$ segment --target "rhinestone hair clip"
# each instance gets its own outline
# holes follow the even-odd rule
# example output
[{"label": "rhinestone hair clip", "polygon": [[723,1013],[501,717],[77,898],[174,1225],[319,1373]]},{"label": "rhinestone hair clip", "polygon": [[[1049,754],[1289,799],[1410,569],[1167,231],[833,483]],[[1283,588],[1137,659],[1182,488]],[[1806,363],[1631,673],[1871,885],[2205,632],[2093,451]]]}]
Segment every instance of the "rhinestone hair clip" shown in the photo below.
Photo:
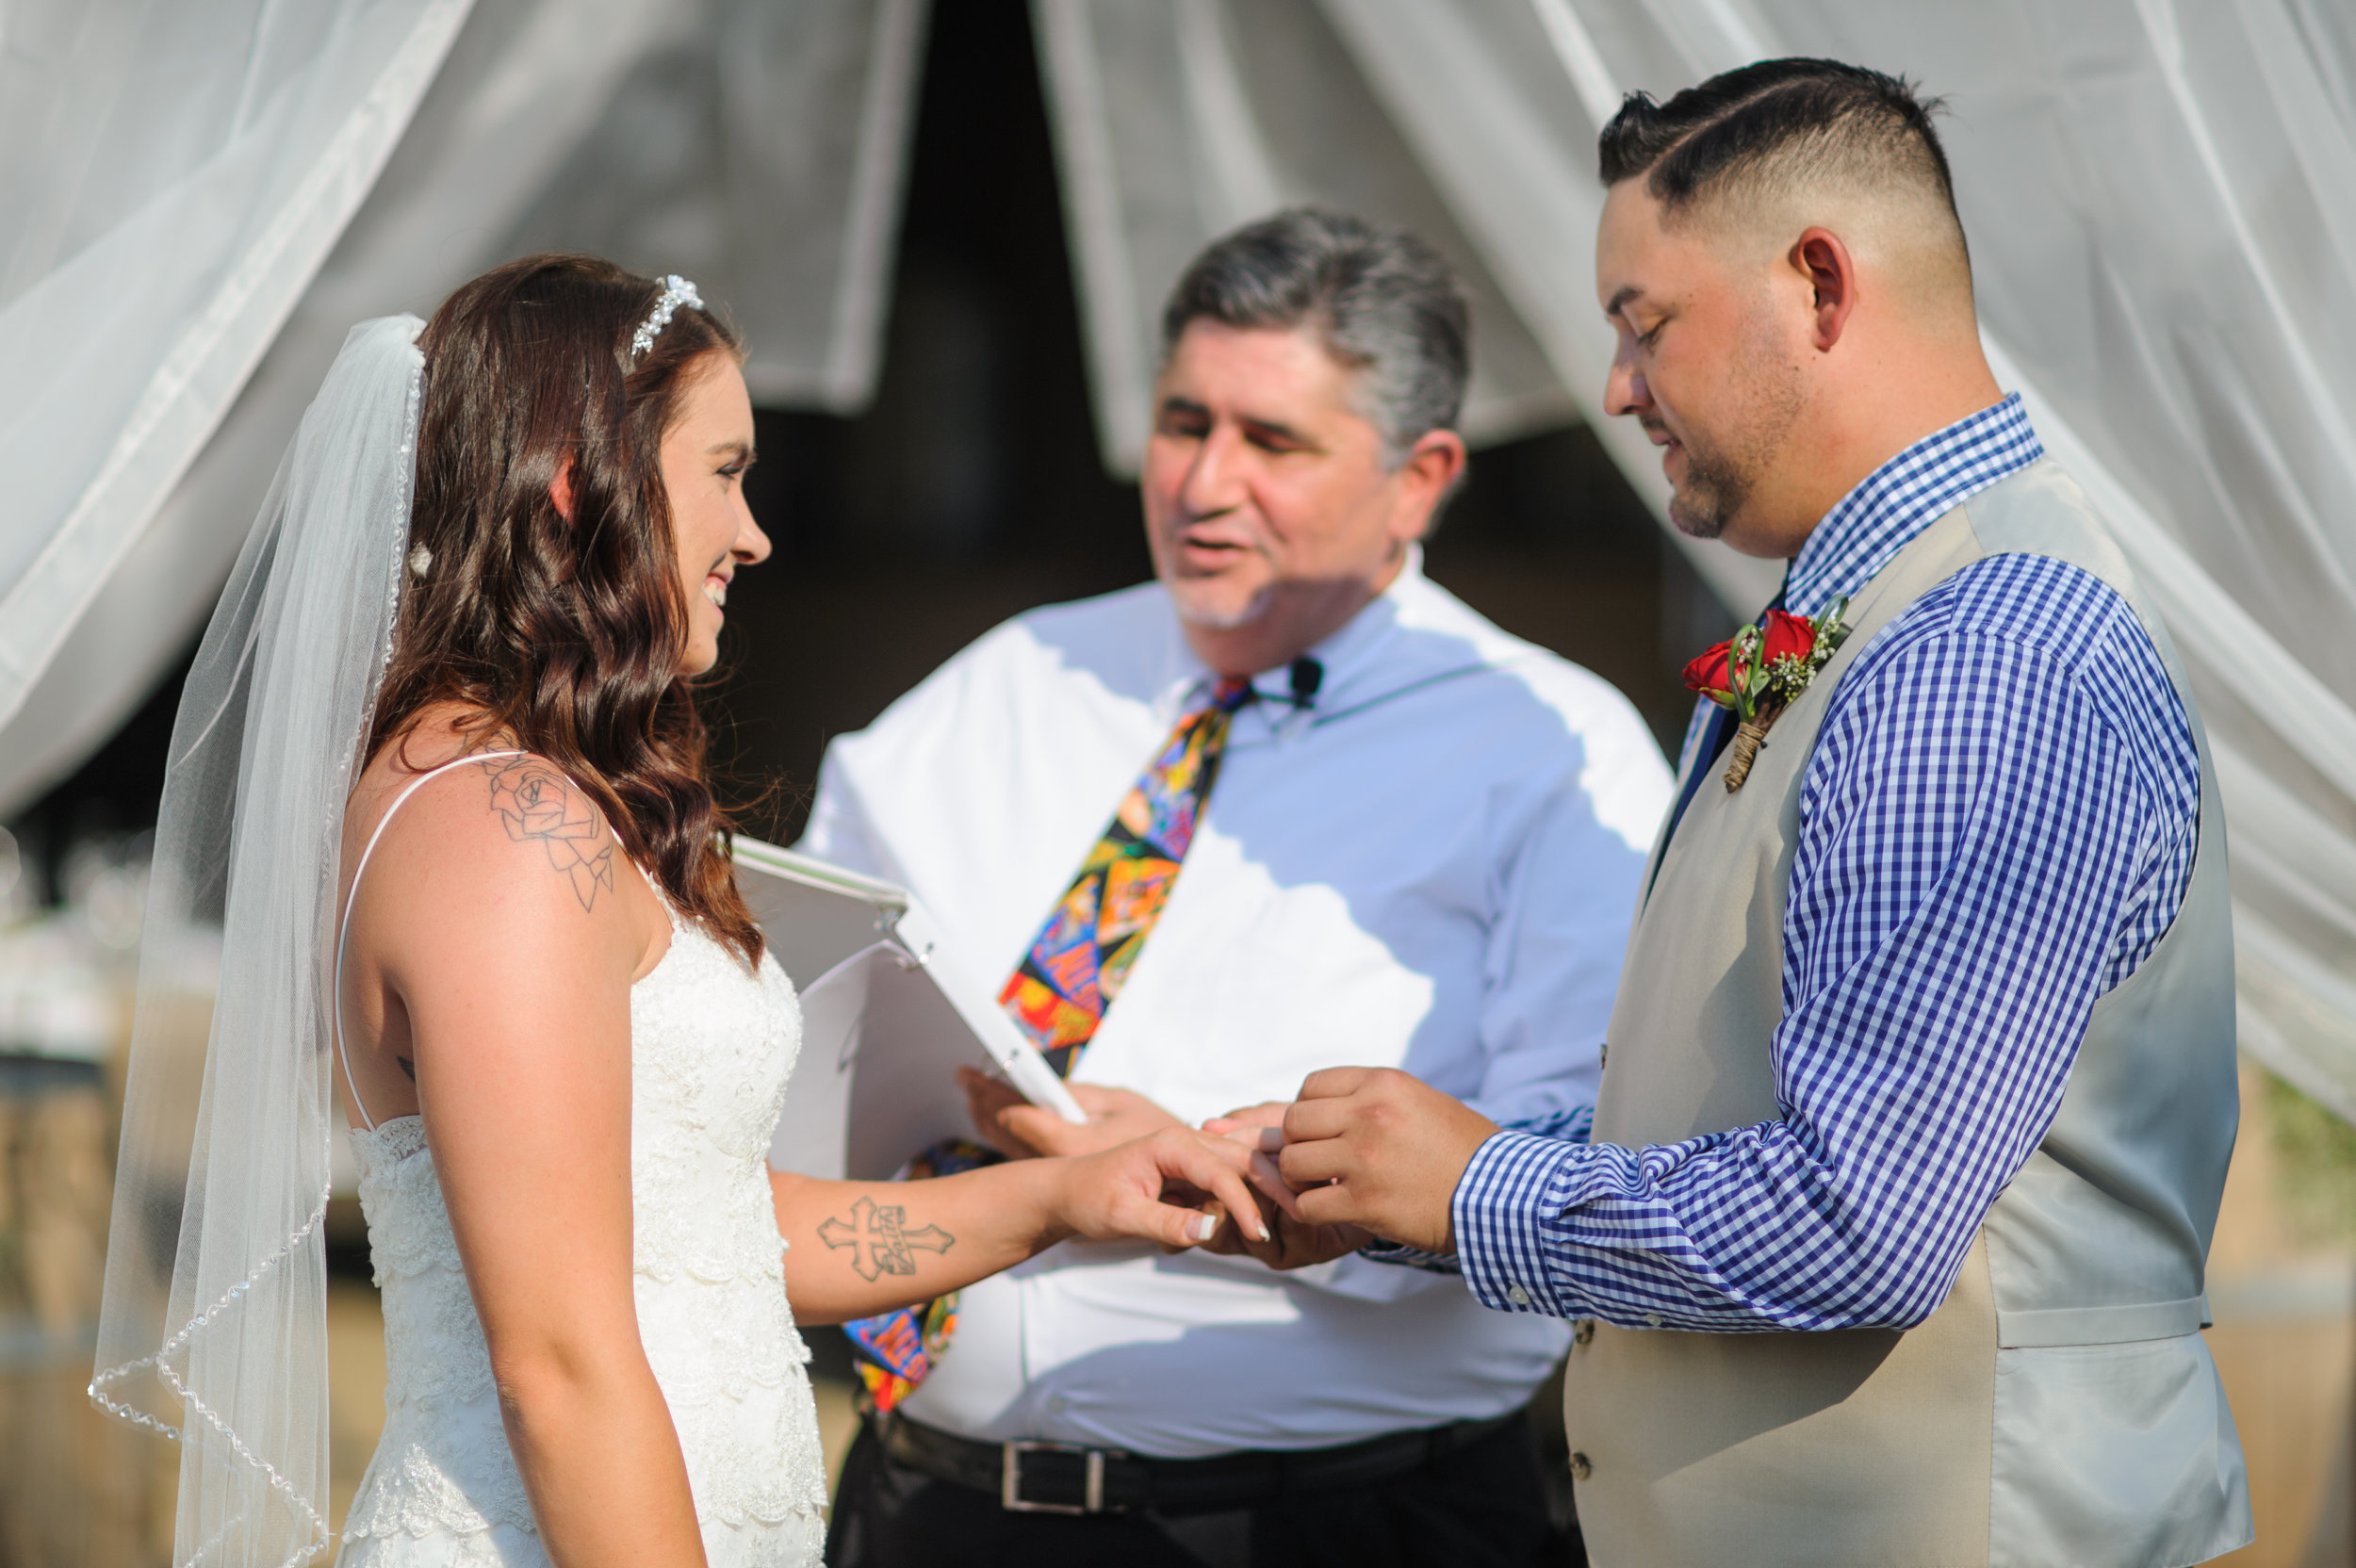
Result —
[{"label": "rhinestone hair clip", "polygon": [[695,284],[676,274],[667,274],[663,279],[664,289],[648,317],[637,330],[631,341],[630,355],[632,360],[648,351],[681,304],[701,308],[705,307]]}]

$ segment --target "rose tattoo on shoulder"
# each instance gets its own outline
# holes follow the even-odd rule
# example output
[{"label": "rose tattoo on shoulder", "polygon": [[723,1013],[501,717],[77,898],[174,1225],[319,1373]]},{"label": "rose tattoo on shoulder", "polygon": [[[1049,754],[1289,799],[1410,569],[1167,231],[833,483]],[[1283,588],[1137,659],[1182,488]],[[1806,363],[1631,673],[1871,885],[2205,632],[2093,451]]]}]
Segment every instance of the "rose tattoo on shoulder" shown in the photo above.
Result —
[{"label": "rose tattoo on shoulder", "polygon": [[599,891],[613,889],[614,845],[600,818],[562,772],[539,758],[523,756],[487,764],[491,805],[513,841],[540,841],[553,869],[567,877],[584,911],[593,909]]}]

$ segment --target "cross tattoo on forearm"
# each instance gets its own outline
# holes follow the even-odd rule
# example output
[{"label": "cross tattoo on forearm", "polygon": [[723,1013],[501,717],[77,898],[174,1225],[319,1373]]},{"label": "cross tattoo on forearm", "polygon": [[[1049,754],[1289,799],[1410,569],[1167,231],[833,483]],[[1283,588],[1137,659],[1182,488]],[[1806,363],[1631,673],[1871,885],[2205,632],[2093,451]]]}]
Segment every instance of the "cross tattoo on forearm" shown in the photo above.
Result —
[{"label": "cross tattoo on forearm", "polygon": [[831,1217],[818,1227],[819,1237],[830,1250],[852,1249],[852,1266],[870,1282],[886,1273],[908,1276],[916,1270],[913,1249],[944,1253],[954,1245],[955,1237],[933,1224],[914,1231],[905,1228],[905,1207],[877,1205],[863,1195],[852,1205],[850,1224]]}]

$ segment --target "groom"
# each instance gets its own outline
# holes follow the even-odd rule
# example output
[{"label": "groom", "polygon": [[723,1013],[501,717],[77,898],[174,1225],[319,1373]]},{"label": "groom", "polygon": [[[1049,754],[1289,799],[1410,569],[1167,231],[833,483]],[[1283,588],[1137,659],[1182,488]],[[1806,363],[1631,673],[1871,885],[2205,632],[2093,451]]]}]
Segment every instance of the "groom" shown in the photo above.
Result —
[{"label": "groom", "polygon": [[2239,1444],[2204,1342],[2203,1266],[2236,1125],[2233,961],[2221,808],[2184,674],[2115,542],[1982,358],[1965,243],[1928,105],[1903,81],[1834,62],[1780,59],[1728,73],[1661,104],[1632,96],[1603,133],[1597,296],[1619,338],[1607,400],[1661,445],[1681,530],[1790,564],[1783,593],[1766,630],[1792,654],[1742,715],[1700,704],[1624,969],[1595,1111],[1511,1131],[1397,1070],[1337,1070],[1313,1075],[1284,1118],[1281,1167],[1305,1221],[1371,1230],[1395,1260],[1454,1267],[1489,1307],[1576,1319],[1566,1406],[1580,1520],[1596,1562],[2185,1564],[2252,1538]]}]

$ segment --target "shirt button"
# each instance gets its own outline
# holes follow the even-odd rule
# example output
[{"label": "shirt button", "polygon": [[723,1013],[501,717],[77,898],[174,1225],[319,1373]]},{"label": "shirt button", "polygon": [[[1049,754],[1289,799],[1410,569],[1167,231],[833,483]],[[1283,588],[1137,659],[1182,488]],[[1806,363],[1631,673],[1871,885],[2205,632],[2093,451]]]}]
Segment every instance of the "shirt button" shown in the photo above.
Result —
[{"label": "shirt button", "polygon": [[1590,1319],[1581,1319],[1575,1322],[1573,1331],[1575,1344],[1584,1347],[1593,1341],[1595,1331],[1595,1321]]},{"label": "shirt button", "polygon": [[1517,1306],[1529,1306],[1530,1298],[1527,1291],[1518,1284],[1513,1284],[1507,1293],[1509,1301]]},{"label": "shirt button", "polygon": [[1574,1452],[1570,1457],[1570,1468],[1575,1480],[1584,1481],[1590,1478],[1593,1467],[1589,1458],[1582,1452]]},{"label": "shirt button", "polygon": [[1662,1325],[1662,1318],[1659,1314],[1649,1313],[1644,1315],[1647,1326],[1658,1329]]}]

